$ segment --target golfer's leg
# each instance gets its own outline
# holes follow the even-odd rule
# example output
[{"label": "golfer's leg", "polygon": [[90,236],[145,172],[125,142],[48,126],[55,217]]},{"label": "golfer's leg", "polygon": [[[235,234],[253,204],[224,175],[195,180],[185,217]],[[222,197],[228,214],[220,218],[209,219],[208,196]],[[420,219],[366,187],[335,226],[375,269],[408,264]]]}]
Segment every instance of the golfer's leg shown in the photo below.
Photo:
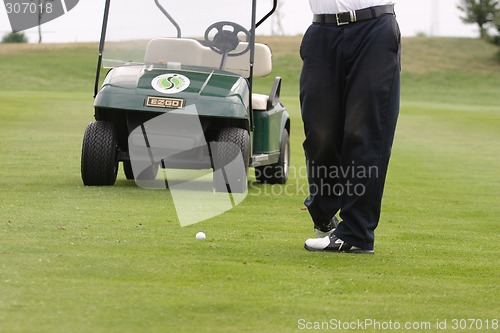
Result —
[{"label": "golfer's leg", "polygon": [[387,15],[375,20],[353,25],[356,29],[355,34],[361,37],[353,43],[352,64],[349,71],[347,83],[346,119],[342,155],[342,165],[344,170],[348,170],[344,185],[345,189],[341,204],[341,217],[344,222],[337,229],[335,234],[345,241],[364,249],[372,249],[374,242],[374,230],[379,222],[383,190],[399,109],[400,40],[398,27],[394,16]]},{"label": "golfer's leg", "polygon": [[300,79],[300,100],[305,133],[304,147],[309,184],[309,197],[304,201],[317,228],[325,230],[330,220],[340,207],[340,200],[331,190],[339,180],[331,177],[331,167],[340,164],[340,152],[343,128],[343,119],[340,106],[340,95],[341,88],[337,78],[339,60],[336,53],[339,36],[337,28],[328,27],[317,25],[312,25],[305,35],[301,47],[301,54],[303,61],[303,66]]}]

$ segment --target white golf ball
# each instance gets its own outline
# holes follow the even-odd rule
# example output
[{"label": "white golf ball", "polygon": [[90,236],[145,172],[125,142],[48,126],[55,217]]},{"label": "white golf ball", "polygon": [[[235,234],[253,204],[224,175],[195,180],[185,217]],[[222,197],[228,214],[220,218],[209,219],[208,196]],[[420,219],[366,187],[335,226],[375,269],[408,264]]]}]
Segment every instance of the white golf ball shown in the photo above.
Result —
[{"label": "white golf ball", "polygon": [[196,239],[199,240],[205,240],[206,238],[206,236],[204,232],[198,232],[196,235]]}]

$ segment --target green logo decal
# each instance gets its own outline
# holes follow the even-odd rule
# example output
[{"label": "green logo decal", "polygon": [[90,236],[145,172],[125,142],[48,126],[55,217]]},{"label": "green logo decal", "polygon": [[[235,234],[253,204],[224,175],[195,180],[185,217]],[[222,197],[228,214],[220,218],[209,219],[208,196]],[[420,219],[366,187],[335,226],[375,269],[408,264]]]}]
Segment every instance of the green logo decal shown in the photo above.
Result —
[{"label": "green logo decal", "polygon": [[182,91],[186,89],[190,85],[190,81],[186,76],[179,74],[169,73],[171,74],[166,74],[160,75],[154,78],[151,83],[152,86],[156,91],[167,94],[174,94]]}]

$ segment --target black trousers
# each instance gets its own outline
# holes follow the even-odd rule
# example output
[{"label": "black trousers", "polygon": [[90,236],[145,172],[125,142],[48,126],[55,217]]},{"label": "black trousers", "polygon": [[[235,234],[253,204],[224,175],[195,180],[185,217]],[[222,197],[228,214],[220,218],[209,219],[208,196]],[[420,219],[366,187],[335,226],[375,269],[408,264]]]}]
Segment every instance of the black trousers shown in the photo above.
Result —
[{"label": "black trousers", "polygon": [[331,218],[340,211],[341,222],[334,234],[348,243],[364,249],[373,249],[375,229],[379,222],[384,185],[399,111],[400,92],[401,42],[399,27],[395,15],[385,14],[379,17],[342,26],[323,24],[312,24],[304,35],[300,49],[303,65],[300,80],[300,101],[305,133],[304,147],[310,192],[305,201],[315,226],[325,231]]}]

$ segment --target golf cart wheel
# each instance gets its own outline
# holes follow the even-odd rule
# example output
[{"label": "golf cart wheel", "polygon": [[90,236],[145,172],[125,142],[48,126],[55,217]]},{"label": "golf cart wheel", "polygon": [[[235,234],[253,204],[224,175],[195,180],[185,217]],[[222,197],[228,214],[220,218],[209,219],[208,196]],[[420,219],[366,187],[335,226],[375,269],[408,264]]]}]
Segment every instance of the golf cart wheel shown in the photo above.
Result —
[{"label": "golf cart wheel", "polygon": [[132,180],[136,179],[141,180],[153,180],[155,179],[159,169],[159,165],[160,164],[156,163],[155,164],[150,166],[144,170],[136,177],[134,177],[134,175],[132,165],[130,160],[125,160],[127,161],[123,161],[123,165],[124,173],[126,177],[127,180]]},{"label": "golf cart wheel", "polygon": [[280,153],[278,162],[275,164],[257,167],[255,173],[257,181],[262,183],[279,184],[284,184],[288,179],[289,171],[290,155],[290,151],[289,136],[288,132],[285,128],[282,133],[280,145]]},{"label": "golf cart wheel", "polygon": [[81,174],[84,185],[89,186],[106,186],[113,185],[116,180],[118,167],[117,152],[117,133],[113,124],[106,121],[96,121],[89,124],[86,129],[84,136],[82,148],[81,167]]},{"label": "golf cart wheel", "polygon": [[239,193],[243,193],[247,190],[248,180],[249,150],[249,132],[240,128],[225,128],[220,131],[216,142],[212,145],[213,149],[212,153],[214,166],[214,187],[217,192]]}]

